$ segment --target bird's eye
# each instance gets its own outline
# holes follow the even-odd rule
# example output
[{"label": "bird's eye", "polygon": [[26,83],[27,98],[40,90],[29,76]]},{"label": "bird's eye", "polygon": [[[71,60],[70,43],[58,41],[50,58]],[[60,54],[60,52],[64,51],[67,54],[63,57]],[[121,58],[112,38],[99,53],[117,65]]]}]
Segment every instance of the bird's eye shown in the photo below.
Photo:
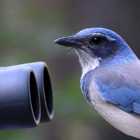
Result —
[{"label": "bird's eye", "polygon": [[102,37],[98,36],[97,37],[93,37],[91,40],[91,43],[94,43],[96,45],[100,45],[102,41]]}]

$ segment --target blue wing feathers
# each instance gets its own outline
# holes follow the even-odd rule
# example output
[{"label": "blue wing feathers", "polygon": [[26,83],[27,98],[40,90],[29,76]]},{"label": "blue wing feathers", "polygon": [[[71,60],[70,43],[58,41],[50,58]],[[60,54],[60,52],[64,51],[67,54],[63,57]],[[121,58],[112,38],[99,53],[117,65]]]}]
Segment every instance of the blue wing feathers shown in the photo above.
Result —
[{"label": "blue wing feathers", "polygon": [[133,103],[134,111],[135,113],[140,114],[140,100],[137,101]]},{"label": "blue wing feathers", "polygon": [[[103,69],[105,68],[99,68],[89,72],[81,79],[81,87],[86,98],[90,101],[90,95],[87,94],[89,94],[88,91],[89,86],[92,86],[92,79],[97,84],[100,95],[103,99],[109,103],[113,104],[123,110],[127,112],[131,112],[133,113],[140,114],[140,73],[138,69],[140,69],[140,67],[135,67],[139,65],[132,66],[132,64],[129,66],[124,68],[121,66],[122,67],[109,68]],[[123,73],[125,68],[125,74],[122,74],[122,71]],[[135,71],[135,72],[132,71],[136,70]]]},{"label": "blue wing feathers", "polygon": [[[133,106],[131,104],[127,106],[118,105],[118,107],[127,112],[135,112],[132,110],[134,110]],[[139,114],[138,112],[137,114]]]},{"label": "blue wing feathers", "polygon": [[[102,98],[106,100],[106,101],[115,105],[127,112],[133,112],[139,114],[140,114],[140,89],[140,85],[131,86],[130,86],[129,82],[123,83],[123,85],[119,85],[119,82],[118,85],[120,86],[116,86],[116,84],[112,83],[107,83],[107,84],[102,81],[98,80],[96,80],[96,82],[99,88],[101,96],[102,96]],[[137,88],[134,87],[136,86]],[[139,86],[139,88],[137,87],[138,86]]]}]

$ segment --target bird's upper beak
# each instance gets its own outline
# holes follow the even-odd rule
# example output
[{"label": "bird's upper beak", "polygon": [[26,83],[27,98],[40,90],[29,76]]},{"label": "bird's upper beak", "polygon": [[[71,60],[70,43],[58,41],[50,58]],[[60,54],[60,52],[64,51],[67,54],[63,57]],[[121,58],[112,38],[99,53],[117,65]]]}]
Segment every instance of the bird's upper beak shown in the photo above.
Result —
[{"label": "bird's upper beak", "polygon": [[72,47],[76,48],[82,46],[82,42],[80,42],[80,40],[77,36],[73,35],[75,36],[71,36],[59,38],[54,41],[56,43],[63,46]]}]

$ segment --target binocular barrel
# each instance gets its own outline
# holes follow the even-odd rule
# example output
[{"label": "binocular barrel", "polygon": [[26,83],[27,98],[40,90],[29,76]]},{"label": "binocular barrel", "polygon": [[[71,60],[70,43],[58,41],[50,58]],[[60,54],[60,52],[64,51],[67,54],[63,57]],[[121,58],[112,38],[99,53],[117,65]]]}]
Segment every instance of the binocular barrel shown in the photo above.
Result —
[{"label": "binocular barrel", "polygon": [[12,66],[6,67],[0,67],[0,120],[0,129],[10,129],[27,128],[36,126],[41,122],[47,122],[53,119],[53,99],[51,81],[49,72],[46,63],[42,62],[33,62],[35,63],[30,63]]}]

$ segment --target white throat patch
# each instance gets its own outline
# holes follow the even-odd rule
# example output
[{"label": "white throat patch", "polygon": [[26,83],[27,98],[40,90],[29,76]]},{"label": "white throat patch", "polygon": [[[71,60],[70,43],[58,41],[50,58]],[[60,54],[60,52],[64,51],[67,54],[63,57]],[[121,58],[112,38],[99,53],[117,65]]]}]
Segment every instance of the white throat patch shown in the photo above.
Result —
[{"label": "white throat patch", "polygon": [[99,60],[101,59],[97,58],[94,58],[92,57],[88,54],[82,50],[77,50],[76,48],[76,52],[78,56],[80,64],[81,64],[82,70],[82,74],[81,78],[89,71],[94,69],[99,66]]}]

